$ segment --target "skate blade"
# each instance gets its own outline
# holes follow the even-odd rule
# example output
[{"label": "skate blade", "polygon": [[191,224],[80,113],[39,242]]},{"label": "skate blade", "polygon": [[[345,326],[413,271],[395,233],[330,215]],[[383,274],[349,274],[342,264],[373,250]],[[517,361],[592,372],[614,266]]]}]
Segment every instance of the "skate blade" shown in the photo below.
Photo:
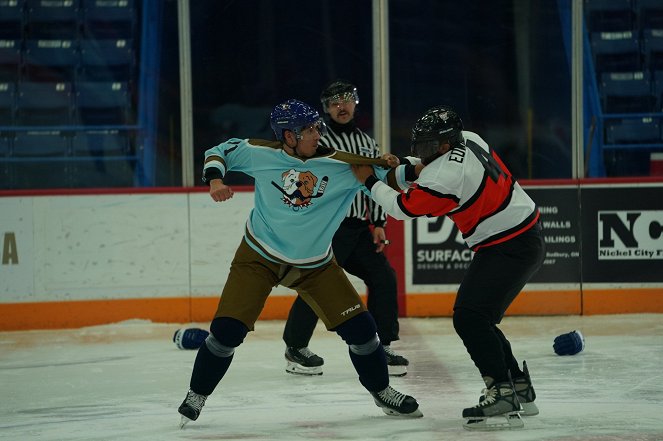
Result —
[{"label": "skate blade", "polygon": [[520,429],[524,427],[524,424],[518,411],[504,415],[500,415],[492,417],[479,418],[473,417],[468,419],[463,425],[464,428],[471,431],[488,431],[505,430]]},{"label": "skate blade", "polygon": [[410,418],[418,418],[423,417],[423,413],[418,409],[413,412],[409,413],[402,413],[392,410],[393,409],[382,408],[383,412],[388,415],[391,416],[403,417]]},{"label": "skate blade", "polygon": [[185,425],[192,421],[192,420],[188,418],[183,415],[182,414],[180,423],[179,425],[180,429],[183,429]]},{"label": "skate blade", "polygon": [[297,375],[303,375],[314,376],[323,374],[322,370],[322,366],[310,367],[305,367],[293,362],[287,361],[286,372]]},{"label": "skate blade", "polygon": [[419,408],[418,408],[414,411],[410,413],[402,413],[392,409],[386,407],[382,407],[377,401],[376,405],[381,408],[386,415],[398,417],[417,418],[423,417],[423,414]]},{"label": "skate blade", "polygon": [[394,366],[388,365],[388,372],[389,376],[400,377],[405,376],[407,373],[407,366]]}]

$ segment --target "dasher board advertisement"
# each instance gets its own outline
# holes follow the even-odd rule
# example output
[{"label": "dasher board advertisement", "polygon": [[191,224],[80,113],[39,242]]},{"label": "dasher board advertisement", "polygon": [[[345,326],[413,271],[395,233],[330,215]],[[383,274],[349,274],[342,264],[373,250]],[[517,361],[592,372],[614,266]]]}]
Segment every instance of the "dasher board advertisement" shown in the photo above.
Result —
[{"label": "dasher board advertisement", "polygon": [[[536,203],[540,211],[544,238],[546,245],[546,257],[541,269],[532,279],[532,283],[580,283],[580,244],[578,199],[578,186],[556,186],[548,188],[524,188]],[[421,218],[415,219],[411,229],[412,251],[411,260],[413,264],[413,284],[443,285],[460,283],[464,274],[472,259],[473,254],[464,243],[461,233],[451,220],[446,217],[438,218]]]},{"label": "dasher board advertisement", "polygon": [[584,281],[590,283],[642,283],[663,282],[663,185],[652,184],[647,186],[642,185],[599,187],[583,187],[581,191],[583,242],[583,271]]}]

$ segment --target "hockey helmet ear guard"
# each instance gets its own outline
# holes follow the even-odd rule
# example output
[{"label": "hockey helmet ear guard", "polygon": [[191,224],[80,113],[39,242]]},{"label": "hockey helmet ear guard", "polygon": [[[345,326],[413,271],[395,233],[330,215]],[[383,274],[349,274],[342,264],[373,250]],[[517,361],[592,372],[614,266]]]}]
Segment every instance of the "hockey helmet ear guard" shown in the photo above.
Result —
[{"label": "hockey helmet ear guard", "polygon": [[326,133],[326,126],[318,113],[314,108],[303,102],[295,99],[291,99],[275,106],[270,115],[270,125],[275,134],[277,140],[283,141],[283,131],[288,130],[293,131],[296,135],[297,139],[301,139],[302,130],[314,126],[322,135]]},{"label": "hockey helmet ear guard", "polygon": [[359,104],[359,98],[357,88],[352,84],[344,80],[336,80],[327,85],[321,94],[320,99],[324,111],[327,112],[327,109],[332,102],[349,102],[353,101],[355,104]]}]

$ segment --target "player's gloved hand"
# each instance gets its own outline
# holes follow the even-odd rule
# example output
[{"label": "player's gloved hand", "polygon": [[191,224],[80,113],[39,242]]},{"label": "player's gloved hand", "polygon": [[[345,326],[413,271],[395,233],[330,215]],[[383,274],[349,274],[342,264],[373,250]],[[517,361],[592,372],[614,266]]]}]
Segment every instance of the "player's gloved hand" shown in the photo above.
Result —
[{"label": "player's gloved hand", "polygon": [[555,353],[558,355],[574,355],[582,351],[585,346],[585,341],[584,337],[580,331],[574,330],[574,331],[557,336],[554,340],[553,348]]},{"label": "player's gloved hand", "polygon": [[197,328],[181,328],[176,331],[173,337],[173,341],[179,349],[198,349],[203,343],[209,334],[209,332],[205,330]]}]

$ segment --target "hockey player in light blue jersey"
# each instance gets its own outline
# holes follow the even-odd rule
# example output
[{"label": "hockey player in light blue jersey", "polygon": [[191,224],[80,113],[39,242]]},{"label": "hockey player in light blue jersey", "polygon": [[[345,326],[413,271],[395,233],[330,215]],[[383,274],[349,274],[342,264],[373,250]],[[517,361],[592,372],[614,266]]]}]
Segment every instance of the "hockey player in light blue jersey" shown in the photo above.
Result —
[{"label": "hockey player in light blue jersey", "polygon": [[227,201],[233,197],[233,190],[222,181],[228,171],[241,171],[255,178],[255,204],[247,222],[244,238],[236,253],[213,320],[210,326],[210,335],[198,351],[187,396],[179,408],[183,427],[188,421],[197,419],[206,400],[224,376],[232,360],[234,352],[254,325],[272,288],[279,284],[292,288],[307,302],[329,329],[338,333],[348,345],[350,358],[359,376],[359,381],[372,395],[375,403],[388,415],[418,417],[423,416],[414,398],[397,391],[390,387],[385,354],[376,332],[375,322],[341,268],[336,264],[331,249],[332,238],[358,191],[363,188],[352,172],[349,164],[373,164],[375,175],[398,188],[406,188],[404,167],[388,169],[398,163],[395,157],[377,160],[319,147],[318,142],[325,127],[317,111],[301,101],[289,100],[276,106],[269,118],[278,141],[231,139],[206,151],[203,178],[210,186],[210,196],[217,202]]}]

